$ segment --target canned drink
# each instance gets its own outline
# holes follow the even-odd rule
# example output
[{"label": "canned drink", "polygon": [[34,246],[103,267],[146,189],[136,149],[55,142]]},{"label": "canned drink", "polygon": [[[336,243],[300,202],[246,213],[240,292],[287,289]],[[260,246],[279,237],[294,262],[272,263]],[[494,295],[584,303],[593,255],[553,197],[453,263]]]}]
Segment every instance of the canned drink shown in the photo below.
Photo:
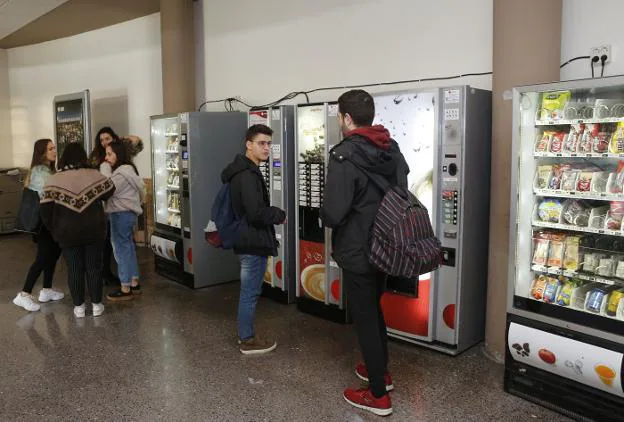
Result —
[{"label": "canned drink", "polygon": [[591,291],[589,298],[586,305],[586,309],[594,313],[600,313],[601,304],[606,294],[604,290],[597,288]]},{"label": "canned drink", "polygon": [[612,292],[610,296],[607,308],[607,314],[610,316],[615,316],[617,311],[617,310],[620,300],[624,299],[624,289],[623,289]]}]

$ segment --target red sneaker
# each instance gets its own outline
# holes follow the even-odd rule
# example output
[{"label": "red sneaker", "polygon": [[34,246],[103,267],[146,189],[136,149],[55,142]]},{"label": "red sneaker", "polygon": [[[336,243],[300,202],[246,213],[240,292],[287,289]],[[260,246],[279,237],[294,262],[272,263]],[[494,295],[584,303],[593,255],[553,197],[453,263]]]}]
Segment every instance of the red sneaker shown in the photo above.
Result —
[{"label": "red sneaker", "polygon": [[356,389],[348,388],[344,390],[343,396],[346,401],[353,406],[360,409],[366,410],[380,416],[386,416],[391,415],[393,411],[391,401],[390,395],[386,393],[385,395],[380,398],[375,398],[369,388],[363,389]]},{"label": "red sneaker", "polygon": [[[361,363],[356,365],[355,373],[357,377],[366,382],[369,382],[368,373],[367,369],[365,365]],[[389,392],[394,390],[392,379],[390,373],[386,373],[384,377],[385,382],[386,386],[386,391]]]}]

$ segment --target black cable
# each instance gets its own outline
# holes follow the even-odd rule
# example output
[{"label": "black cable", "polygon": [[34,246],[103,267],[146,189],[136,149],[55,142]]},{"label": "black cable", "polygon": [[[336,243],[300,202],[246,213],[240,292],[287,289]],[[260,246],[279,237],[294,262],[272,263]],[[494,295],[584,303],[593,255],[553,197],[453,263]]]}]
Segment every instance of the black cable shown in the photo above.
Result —
[{"label": "black cable", "polygon": [[593,79],[595,77],[594,72],[594,62],[593,59],[590,63],[591,69],[591,75]]},{"label": "black cable", "polygon": [[604,75],[604,73],[605,63],[608,57],[606,57],[608,56],[603,54],[600,58],[601,64],[601,77],[605,76]]},{"label": "black cable", "polygon": [[573,62],[577,60],[587,59],[591,59],[591,57],[589,56],[578,56],[571,59],[560,65],[560,68],[562,68]]},{"label": "black cable", "polygon": [[[363,84],[356,85],[334,86],[313,89],[306,91],[297,91],[291,92],[277,100],[266,104],[258,105],[251,105],[237,98],[230,97],[222,100],[207,101],[201,104],[198,111],[206,104],[222,102],[229,102],[231,107],[232,102],[237,102],[244,105],[252,110],[256,109],[269,108],[280,104],[285,101],[291,100],[301,95],[305,96],[308,104],[310,100],[309,94],[324,91],[343,89],[350,89],[394,85],[410,83],[417,83],[457,79],[472,76],[480,76],[491,75],[493,72],[479,72],[477,73],[469,73],[443,77],[436,77],[416,79],[386,82]],[[233,107],[229,110],[226,106],[227,111],[233,111]],[[577,59],[576,58],[569,61]]]}]

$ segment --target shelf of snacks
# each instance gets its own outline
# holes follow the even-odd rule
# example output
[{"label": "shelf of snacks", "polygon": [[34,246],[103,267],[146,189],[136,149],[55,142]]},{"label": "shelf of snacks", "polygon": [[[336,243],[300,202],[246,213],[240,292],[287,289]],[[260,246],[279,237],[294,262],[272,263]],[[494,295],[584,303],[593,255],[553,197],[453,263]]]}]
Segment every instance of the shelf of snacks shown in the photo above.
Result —
[{"label": "shelf of snacks", "polygon": [[600,193],[588,192],[566,191],[562,190],[542,189],[534,189],[535,196],[548,197],[571,198],[577,198],[589,200],[612,201],[624,201],[624,195],[620,194]]},{"label": "shelf of snacks", "polygon": [[549,275],[562,276],[567,278],[576,279],[593,282],[596,282],[607,285],[617,285],[624,288],[624,279],[605,278],[576,271],[565,270],[559,267],[550,267],[539,265],[533,265],[531,268],[534,272]]},{"label": "shelf of snacks", "polygon": [[546,303],[555,306],[567,307],[574,310],[613,319],[624,320],[624,290],[616,285],[606,285],[596,282],[585,282],[581,280],[561,276],[555,277],[544,275],[538,275],[531,284],[528,297],[533,300]]},{"label": "shelf of snacks", "polygon": [[568,130],[550,130],[537,131],[534,147],[534,157],[546,157],[613,158],[621,158],[624,153],[624,119],[620,119],[619,123],[587,123],[571,124]]}]

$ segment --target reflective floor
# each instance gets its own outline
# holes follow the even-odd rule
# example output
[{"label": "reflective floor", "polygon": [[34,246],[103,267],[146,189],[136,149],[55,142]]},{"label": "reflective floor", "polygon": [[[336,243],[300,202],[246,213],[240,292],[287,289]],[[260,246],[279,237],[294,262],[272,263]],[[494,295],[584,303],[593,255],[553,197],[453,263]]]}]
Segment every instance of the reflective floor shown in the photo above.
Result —
[{"label": "reflective floor", "polygon": [[[243,357],[236,347],[235,314],[239,286],[235,284],[193,291],[155,275],[149,251],[144,248],[140,255],[144,293],[137,301],[107,305],[103,317],[75,320],[69,296],[59,303],[43,304],[41,311],[30,314],[11,303],[19,289],[34,253],[34,245],[27,236],[0,236],[0,421],[85,421],[89,420],[128,421],[372,421],[380,418],[352,408],[342,400],[343,387],[359,384],[352,370],[359,359],[353,327],[340,325],[298,312],[295,307],[281,305],[266,299],[260,300],[258,317],[259,331],[275,336],[280,345],[274,353],[261,357]],[[392,397],[395,412],[390,421],[558,421],[566,418],[506,393],[502,390],[503,368],[486,359],[479,346],[455,358],[403,343],[391,342],[390,357],[396,390]],[[55,287],[67,293],[65,264],[60,263],[55,280]]]}]

